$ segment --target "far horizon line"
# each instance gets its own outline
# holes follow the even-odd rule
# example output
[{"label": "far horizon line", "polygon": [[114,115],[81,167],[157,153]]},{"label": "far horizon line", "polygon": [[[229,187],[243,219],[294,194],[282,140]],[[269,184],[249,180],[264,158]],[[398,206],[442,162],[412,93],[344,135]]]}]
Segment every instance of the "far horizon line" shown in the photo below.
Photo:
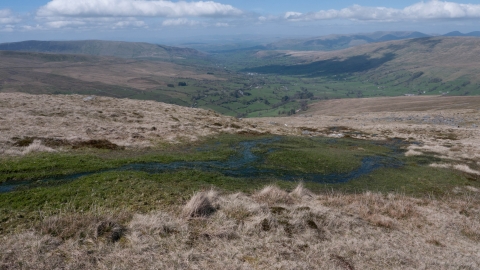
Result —
[{"label": "far horizon line", "polygon": [[[306,35],[302,34],[294,35],[291,34],[282,36],[277,34],[273,35],[259,34],[222,34],[202,35],[186,37],[177,37],[168,39],[169,41],[165,40],[161,40],[154,42],[150,41],[125,39],[119,38],[109,38],[101,39],[97,38],[73,39],[25,39],[14,41],[0,42],[0,44],[16,43],[33,41],[46,42],[51,41],[60,42],[83,41],[102,41],[121,42],[144,43],[159,45],[191,45],[210,44],[208,41],[209,38],[211,43],[217,43],[220,41],[228,41],[223,39],[244,37],[249,38],[260,38],[266,40],[270,39],[275,40],[302,39],[315,38],[333,36],[370,35],[368,34],[385,33],[399,33],[403,32],[408,33],[418,33],[433,37],[445,36],[449,34],[458,33],[462,35],[466,35],[474,33],[478,33],[480,37],[480,30],[462,32],[458,30],[449,31],[442,34],[438,33],[427,33],[415,30],[393,30],[389,31],[383,30],[367,32],[356,32],[336,34],[332,33],[323,35]],[[192,41],[195,39],[200,39],[204,39],[201,41]],[[248,41],[246,40],[235,40],[237,42]],[[229,41],[230,43],[234,43],[233,41]]]}]

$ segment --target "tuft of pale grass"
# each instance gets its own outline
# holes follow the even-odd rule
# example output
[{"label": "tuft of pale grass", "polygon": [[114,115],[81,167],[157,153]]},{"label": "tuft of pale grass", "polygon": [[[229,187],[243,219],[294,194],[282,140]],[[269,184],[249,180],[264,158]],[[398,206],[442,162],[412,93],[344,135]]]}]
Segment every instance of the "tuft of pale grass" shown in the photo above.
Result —
[{"label": "tuft of pale grass", "polygon": [[390,229],[394,228],[395,224],[395,221],[391,218],[390,217],[379,214],[369,214],[364,218],[372,224],[379,227],[382,227]]},{"label": "tuft of pale grass", "polygon": [[441,168],[446,168],[453,169],[467,173],[471,174],[480,175],[480,171],[475,170],[471,169],[468,165],[462,164],[455,164],[457,165],[449,164],[442,164],[434,163],[429,165],[432,167]]},{"label": "tuft of pale grass", "polygon": [[216,200],[219,194],[213,190],[208,190],[210,191],[196,193],[183,208],[182,212],[185,217],[193,218],[198,217],[206,217],[213,213],[216,209],[212,203],[212,202]]},{"label": "tuft of pale grass", "polygon": [[265,203],[269,205],[278,204],[289,204],[293,203],[293,201],[290,195],[285,191],[276,186],[272,185],[270,185],[265,187],[261,190],[255,194],[254,193],[253,198],[259,202],[261,202]]},{"label": "tuft of pale grass", "polygon": [[42,145],[42,144],[41,140],[34,140],[33,143],[32,143],[23,150],[22,153],[24,155],[35,152],[55,152],[57,151],[49,147]]},{"label": "tuft of pale grass", "polygon": [[453,168],[457,170],[472,174],[480,175],[480,171],[477,171],[472,169],[468,166],[464,164],[456,164],[458,165],[454,165]]},{"label": "tuft of pale grass", "polygon": [[221,208],[223,212],[227,215],[227,217],[235,220],[238,222],[243,222],[253,216],[265,215],[269,213],[269,208],[263,205],[259,205],[255,200],[243,193],[235,193],[222,198],[222,202]]},{"label": "tuft of pale grass", "polygon": [[313,197],[313,195],[311,191],[305,188],[303,183],[301,181],[296,187],[295,189],[291,191],[289,195],[292,197],[296,198],[300,198],[309,197],[309,198]]},{"label": "tuft of pale grass", "polygon": [[405,156],[409,157],[410,156],[418,156],[423,155],[423,153],[419,151],[416,151],[412,149],[409,149],[406,153],[405,151]]}]

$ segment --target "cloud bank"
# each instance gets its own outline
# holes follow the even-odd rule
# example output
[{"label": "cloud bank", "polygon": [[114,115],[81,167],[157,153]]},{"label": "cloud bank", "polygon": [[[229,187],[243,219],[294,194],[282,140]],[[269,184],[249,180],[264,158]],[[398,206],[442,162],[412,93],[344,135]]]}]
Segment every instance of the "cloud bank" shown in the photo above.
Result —
[{"label": "cloud bank", "polygon": [[149,1],[141,0],[137,1],[129,0],[52,0],[46,5],[41,7],[37,13],[37,17],[178,17],[219,17],[238,16],[242,14],[242,11],[232,6],[210,1],[185,2],[185,1],[176,2],[160,0]]},{"label": "cloud bank", "polygon": [[122,29],[134,31],[134,29],[148,29],[152,31],[170,28],[189,28],[206,32],[210,29],[221,27],[240,28],[244,31],[248,31],[262,29],[278,29],[282,31],[283,27],[302,25],[306,27],[316,27],[320,25],[342,25],[346,27],[354,25],[358,22],[365,22],[370,27],[392,25],[399,22],[422,26],[431,25],[439,30],[438,21],[448,26],[450,22],[470,24],[473,29],[480,19],[480,4],[465,4],[454,2],[434,0],[423,1],[403,8],[392,8],[387,5],[374,7],[358,5],[343,8],[306,12],[302,13],[288,10],[281,14],[273,14],[266,12],[262,14],[240,9],[231,5],[223,4],[221,0],[60,0],[48,0],[49,2],[30,13],[17,14],[9,9],[0,9],[0,31],[5,32],[52,30],[80,30],[86,33],[99,30]]},{"label": "cloud bank", "polygon": [[13,14],[11,10],[7,9],[1,9],[0,12],[0,24],[11,24],[19,22],[20,20],[18,17]]},{"label": "cloud bank", "polygon": [[121,20],[114,18],[81,18],[83,19],[75,18],[59,18],[54,20],[50,20],[43,23],[43,25],[36,28],[36,30],[59,29],[73,29],[71,28],[80,29],[118,29],[129,28],[133,29],[138,28],[148,28],[147,24],[143,21],[132,18],[125,18]]},{"label": "cloud bank", "polygon": [[344,19],[362,21],[389,21],[424,20],[467,19],[480,19],[480,4],[463,4],[452,2],[434,0],[434,1],[416,3],[403,9],[397,9],[385,7],[367,7],[358,5],[354,5],[350,7],[338,10],[321,10],[317,12],[306,13],[290,12],[286,12],[282,18],[288,21],[306,21],[325,20]]},{"label": "cloud bank", "polygon": [[177,19],[168,19],[162,22],[162,25],[165,26],[192,26],[199,25],[200,23],[200,22],[187,19],[183,18],[179,18]]}]

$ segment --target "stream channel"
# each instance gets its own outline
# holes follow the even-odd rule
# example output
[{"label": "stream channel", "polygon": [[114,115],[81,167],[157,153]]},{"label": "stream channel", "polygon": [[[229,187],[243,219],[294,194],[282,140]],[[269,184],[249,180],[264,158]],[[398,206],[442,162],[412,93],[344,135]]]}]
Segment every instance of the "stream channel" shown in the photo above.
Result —
[{"label": "stream channel", "polygon": [[[271,148],[264,155],[256,154],[252,150],[260,146],[264,147],[277,141],[281,140],[281,136],[272,138],[244,141],[232,147],[237,150],[237,154],[231,156],[228,160],[222,161],[182,161],[167,163],[147,163],[129,164],[114,168],[91,172],[85,172],[26,181],[8,181],[0,184],[0,193],[10,192],[20,188],[27,188],[31,186],[38,186],[39,183],[54,183],[72,181],[82,177],[98,173],[114,171],[140,171],[154,174],[158,174],[170,171],[185,170],[200,170],[210,172],[219,172],[226,176],[242,178],[272,178],[290,181],[296,180],[309,181],[320,183],[344,183],[370,173],[379,168],[394,168],[403,166],[403,163],[397,158],[405,152],[401,147],[405,142],[398,140],[394,140],[387,143],[383,142],[370,142],[373,144],[379,144],[389,148],[393,151],[387,155],[376,155],[363,157],[359,167],[349,172],[325,174],[317,173],[303,173],[278,169],[272,169],[260,168],[255,165],[263,163],[266,155],[279,149]],[[196,149],[199,151],[210,151],[209,147]],[[335,143],[337,139],[332,139],[332,143]]]}]

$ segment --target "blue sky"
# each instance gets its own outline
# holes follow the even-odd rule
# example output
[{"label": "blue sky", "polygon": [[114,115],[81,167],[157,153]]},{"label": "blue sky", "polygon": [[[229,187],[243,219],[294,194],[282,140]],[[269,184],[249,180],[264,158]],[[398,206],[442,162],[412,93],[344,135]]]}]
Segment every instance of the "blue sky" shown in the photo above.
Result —
[{"label": "blue sky", "polygon": [[252,35],[270,37],[319,36],[321,35],[381,31],[419,31],[427,33],[444,33],[455,30],[466,32],[480,30],[480,0],[442,1],[437,0],[413,1],[393,1],[338,0],[334,1],[250,0],[185,1],[163,0],[9,0],[1,0],[0,5],[0,42],[6,42],[30,39],[50,40],[83,39],[108,39],[170,43],[176,40],[194,40],[200,37],[217,36],[241,36]]}]

